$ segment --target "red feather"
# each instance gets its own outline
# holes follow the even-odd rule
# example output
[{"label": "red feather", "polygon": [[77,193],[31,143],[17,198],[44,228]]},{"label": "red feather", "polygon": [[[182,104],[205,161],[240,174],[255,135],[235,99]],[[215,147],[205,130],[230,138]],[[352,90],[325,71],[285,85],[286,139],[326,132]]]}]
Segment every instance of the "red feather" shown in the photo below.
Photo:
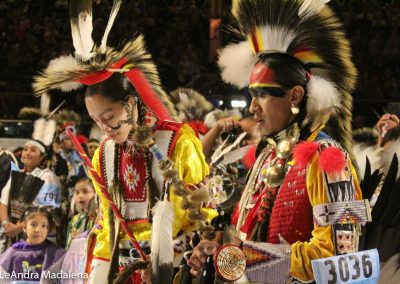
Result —
[{"label": "red feather", "polygon": [[327,174],[331,174],[336,173],[341,171],[345,168],[346,162],[345,156],[343,152],[343,151],[336,147],[331,146],[323,150],[320,155],[319,162],[320,167],[321,166],[322,170],[326,172]]},{"label": "red feather", "polygon": [[166,120],[172,120],[169,111],[165,105],[161,101],[153,89],[151,85],[147,80],[143,72],[138,69],[132,69],[124,74],[134,86],[138,92],[142,100],[148,108],[149,107],[155,113],[160,122]]},{"label": "red feather", "polygon": [[243,156],[242,161],[244,165],[247,169],[250,169],[254,164],[256,160],[256,148],[255,146],[251,146],[245,155]]},{"label": "red feather", "polygon": [[293,156],[296,163],[297,164],[301,166],[306,166],[314,154],[315,154],[319,147],[319,144],[315,142],[310,141],[306,141],[298,144],[294,147],[293,152]]}]

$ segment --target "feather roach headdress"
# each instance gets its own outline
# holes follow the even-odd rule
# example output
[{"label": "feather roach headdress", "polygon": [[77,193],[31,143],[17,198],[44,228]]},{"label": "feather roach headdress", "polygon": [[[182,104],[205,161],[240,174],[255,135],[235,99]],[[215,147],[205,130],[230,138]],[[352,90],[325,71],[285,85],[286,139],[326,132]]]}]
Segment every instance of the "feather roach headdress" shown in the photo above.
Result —
[{"label": "feather roach headdress", "polygon": [[143,36],[140,35],[135,39],[126,43],[122,49],[118,50],[106,46],[108,36],[121,4],[122,0],[115,0],[107,26],[100,45],[96,46],[91,35],[93,29],[92,20],[92,0],[71,0],[70,5],[71,28],[73,43],[75,50],[75,56],[62,56],[51,61],[46,69],[39,75],[34,78],[33,89],[36,95],[42,96],[41,102],[45,113],[49,105],[48,92],[52,89],[59,89],[63,91],[71,91],[86,85],[92,85],[108,79],[115,72],[122,73],[131,83],[135,88],[144,104],[161,120],[175,119],[175,110],[162,88],[156,67],[153,62],[150,54],[146,51]]},{"label": "feather roach headdress", "polygon": [[275,79],[274,70],[260,63],[260,58],[270,56],[278,53],[287,55],[303,64],[306,73],[304,86],[307,91],[307,115],[315,125],[327,123],[326,131],[341,143],[347,150],[350,148],[352,99],[351,94],[355,86],[357,73],[351,59],[350,45],[344,34],[342,25],[332,11],[326,4],[330,0],[233,0],[232,13],[235,19],[232,28],[244,41],[229,45],[220,52],[219,64],[222,70],[222,76],[224,80],[239,87],[279,89],[281,87]]},{"label": "feather roach headdress", "polygon": [[204,135],[207,133],[208,129],[204,122],[206,115],[211,112],[213,106],[203,95],[196,91],[192,89],[188,88],[179,88],[169,93],[171,98],[171,99],[174,104],[180,120],[187,123],[194,129],[196,133]]},{"label": "feather roach headdress", "polygon": [[178,88],[171,92],[170,95],[172,100],[179,115],[180,120],[185,122],[193,120],[204,120],[205,115],[209,113],[212,110],[213,106],[203,95],[196,91],[192,89],[188,88]]}]

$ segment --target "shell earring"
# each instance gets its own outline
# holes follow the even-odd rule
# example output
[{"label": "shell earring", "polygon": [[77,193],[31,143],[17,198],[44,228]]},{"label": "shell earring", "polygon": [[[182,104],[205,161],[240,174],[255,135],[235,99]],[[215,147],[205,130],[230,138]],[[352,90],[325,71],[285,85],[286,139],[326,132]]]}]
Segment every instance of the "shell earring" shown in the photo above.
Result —
[{"label": "shell earring", "polygon": [[299,107],[297,106],[293,103],[291,105],[291,110],[292,114],[297,115],[299,112]]}]

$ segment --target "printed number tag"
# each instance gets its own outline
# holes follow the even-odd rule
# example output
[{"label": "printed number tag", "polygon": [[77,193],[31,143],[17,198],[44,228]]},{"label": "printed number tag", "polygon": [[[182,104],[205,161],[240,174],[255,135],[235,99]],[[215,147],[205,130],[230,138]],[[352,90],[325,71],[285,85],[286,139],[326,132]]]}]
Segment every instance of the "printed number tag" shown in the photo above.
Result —
[{"label": "printed number tag", "polygon": [[316,283],[319,284],[325,283],[329,284],[350,283],[378,283],[380,269],[379,256],[376,249],[371,249],[373,250],[362,251],[355,253],[345,254],[316,260],[312,260],[312,267]]},{"label": "printed number tag", "polygon": [[53,184],[44,184],[37,196],[36,199],[39,204],[43,206],[51,206],[56,208],[60,207],[61,199],[60,191],[59,187]]}]

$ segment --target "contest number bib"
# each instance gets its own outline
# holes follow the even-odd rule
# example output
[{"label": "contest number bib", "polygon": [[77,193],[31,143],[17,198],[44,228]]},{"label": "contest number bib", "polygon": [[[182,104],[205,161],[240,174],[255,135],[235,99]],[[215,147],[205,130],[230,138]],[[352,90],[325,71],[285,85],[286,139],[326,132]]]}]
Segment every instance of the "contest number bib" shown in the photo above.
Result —
[{"label": "contest number bib", "polygon": [[312,267],[316,283],[319,284],[359,283],[378,283],[380,269],[379,256],[376,249],[363,251],[314,260],[312,260]]},{"label": "contest number bib", "polygon": [[39,205],[52,207],[59,208],[61,203],[61,198],[60,189],[57,185],[53,184],[47,184],[45,183],[38,194],[36,198],[36,199],[39,204]]}]

